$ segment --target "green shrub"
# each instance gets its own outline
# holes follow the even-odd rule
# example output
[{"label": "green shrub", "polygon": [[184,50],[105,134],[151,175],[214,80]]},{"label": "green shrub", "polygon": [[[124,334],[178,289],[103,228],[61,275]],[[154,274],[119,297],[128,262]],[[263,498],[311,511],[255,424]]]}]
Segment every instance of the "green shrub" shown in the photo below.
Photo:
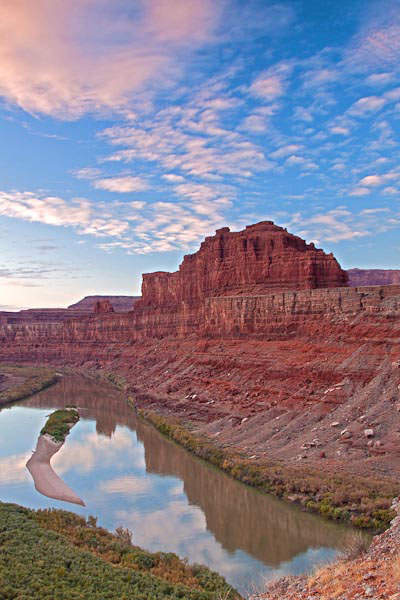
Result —
[{"label": "green shrub", "polygon": [[5,600],[150,600],[215,600],[218,594],[228,600],[240,600],[238,593],[230,588],[222,577],[203,566],[189,565],[172,553],[151,553],[129,544],[106,530],[95,525],[93,517],[88,524],[83,517],[61,510],[45,510],[35,511],[11,504],[0,503],[0,599]]},{"label": "green shrub", "polygon": [[72,426],[79,421],[79,414],[76,408],[71,407],[71,408],[60,409],[51,414],[41,431],[41,435],[47,434],[53,438],[57,442],[64,442]]}]

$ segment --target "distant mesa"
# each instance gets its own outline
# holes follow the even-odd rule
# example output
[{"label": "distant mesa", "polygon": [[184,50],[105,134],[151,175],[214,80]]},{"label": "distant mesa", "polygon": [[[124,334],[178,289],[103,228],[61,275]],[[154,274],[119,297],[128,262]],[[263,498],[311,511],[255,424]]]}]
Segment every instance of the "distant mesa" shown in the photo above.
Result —
[{"label": "distant mesa", "polygon": [[362,269],[354,268],[347,271],[349,278],[349,285],[352,287],[358,287],[376,285],[389,285],[400,284],[400,270],[384,269]]},{"label": "distant mesa", "polygon": [[[81,310],[87,312],[93,312],[98,302],[109,302],[114,312],[127,312],[132,310],[134,303],[141,297],[137,296],[122,296],[100,295],[95,295],[91,296],[87,296],[76,303],[68,306],[68,310],[73,310],[77,311]],[[95,312],[112,312],[103,310]]]}]

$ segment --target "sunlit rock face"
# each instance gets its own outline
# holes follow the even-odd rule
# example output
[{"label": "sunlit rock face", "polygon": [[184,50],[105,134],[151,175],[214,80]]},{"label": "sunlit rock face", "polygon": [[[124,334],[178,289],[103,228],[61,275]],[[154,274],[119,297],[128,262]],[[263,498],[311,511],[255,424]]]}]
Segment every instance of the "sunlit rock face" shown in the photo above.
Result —
[{"label": "sunlit rock face", "polygon": [[228,227],[218,230],[214,236],[207,237],[200,247],[199,251],[185,257],[178,271],[174,273],[159,272],[143,275],[142,297],[136,307],[172,305],[181,302],[196,303],[207,297],[234,295],[253,295],[290,290],[341,287],[347,285],[347,274],[342,269],[332,254],[328,254],[273,223],[267,221],[249,226],[239,232],[230,232]]}]

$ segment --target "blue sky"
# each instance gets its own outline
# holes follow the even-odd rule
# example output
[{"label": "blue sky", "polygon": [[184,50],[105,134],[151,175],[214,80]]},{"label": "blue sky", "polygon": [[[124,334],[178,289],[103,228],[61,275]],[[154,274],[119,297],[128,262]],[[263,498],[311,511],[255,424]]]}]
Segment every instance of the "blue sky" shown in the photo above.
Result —
[{"label": "blue sky", "polygon": [[65,306],[88,294],[139,294],[142,272],[176,269],[184,254],[195,251],[202,239],[225,224],[236,230],[260,220],[270,219],[335,254],[343,266],[399,268],[400,231],[400,3],[396,0],[352,0],[348,2],[305,0],[278,2],[263,0],[76,0],[70,3],[59,0],[3,0],[0,6],[0,122],[1,126],[0,199],[0,308]]}]

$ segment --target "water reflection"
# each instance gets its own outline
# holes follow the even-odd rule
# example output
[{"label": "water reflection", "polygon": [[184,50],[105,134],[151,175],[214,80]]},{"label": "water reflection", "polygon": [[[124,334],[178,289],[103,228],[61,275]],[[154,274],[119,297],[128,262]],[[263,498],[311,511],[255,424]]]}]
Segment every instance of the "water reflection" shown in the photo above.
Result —
[{"label": "water reflection", "polygon": [[[104,384],[78,376],[67,376],[59,383],[0,415],[0,432],[5,431],[11,421],[26,432],[17,442],[16,435],[2,446],[0,438],[0,494],[3,499],[37,507],[54,505],[34,496],[25,477],[18,474],[30,442],[42,425],[46,412],[73,403],[81,408],[81,420],[73,429],[66,443],[55,458],[54,465],[63,477],[87,502],[87,510],[65,505],[67,509],[86,514],[97,514],[100,523],[112,529],[121,524],[133,530],[135,542],[153,550],[173,551],[194,561],[205,563],[222,573],[235,585],[256,581],[276,570],[281,573],[300,572],[310,568],[313,563],[333,554],[345,534],[345,529],[302,512],[273,498],[261,494],[231,479],[164,438],[152,427],[138,419],[119,391]],[[4,470],[5,463],[12,465],[12,469]]]}]

